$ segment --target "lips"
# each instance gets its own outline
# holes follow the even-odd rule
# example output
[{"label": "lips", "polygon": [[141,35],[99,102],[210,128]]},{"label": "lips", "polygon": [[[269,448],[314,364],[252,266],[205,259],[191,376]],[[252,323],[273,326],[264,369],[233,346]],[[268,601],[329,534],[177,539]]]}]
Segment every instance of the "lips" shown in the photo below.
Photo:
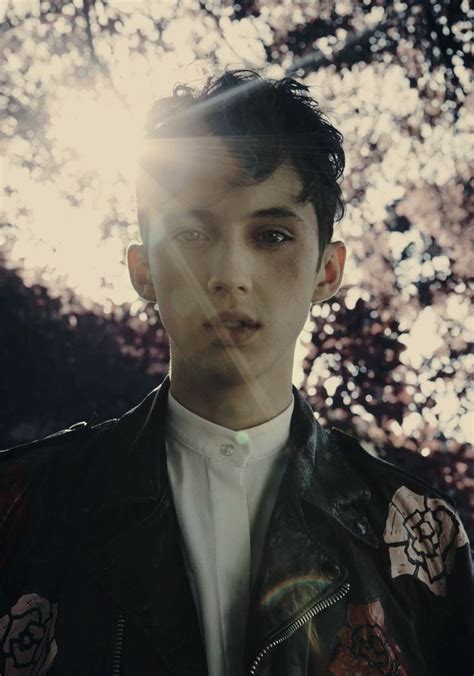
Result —
[{"label": "lips", "polygon": [[234,311],[224,311],[211,318],[211,320],[204,323],[205,328],[214,336],[213,344],[217,346],[231,346],[242,345],[251,339],[261,326],[254,318],[245,313]]},{"label": "lips", "polygon": [[205,328],[213,335],[214,340],[212,342],[213,345],[221,347],[229,347],[246,344],[258,331],[260,329],[256,326],[243,326],[239,328],[228,328],[222,325],[215,326],[209,325]]},{"label": "lips", "polygon": [[209,320],[204,323],[204,326],[209,327],[211,326],[217,328],[223,327],[227,323],[240,323],[241,327],[233,327],[231,326],[225,327],[233,330],[239,328],[258,328],[260,325],[254,318],[247,314],[242,312],[234,311],[228,311],[223,311],[215,315]]}]

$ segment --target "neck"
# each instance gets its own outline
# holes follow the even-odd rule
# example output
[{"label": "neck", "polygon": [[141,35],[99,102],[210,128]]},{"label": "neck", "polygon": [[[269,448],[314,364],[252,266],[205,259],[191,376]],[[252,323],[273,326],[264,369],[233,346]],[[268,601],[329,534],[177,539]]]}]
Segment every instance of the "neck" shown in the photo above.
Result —
[{"label": "neck", "polygon": [[174,398],[187,409],[199,416],[214,423],[232,430],[242,430],[257,426],[272,419],[284,411],[291,404],[292,390],[291,377],[287,378],[288,382],[276,384],[273,378],[256,379],[248,382],[221,383],[209,378],[188,371],[184,373],[179,369],[172,369],[170,376],[170,391]]}]

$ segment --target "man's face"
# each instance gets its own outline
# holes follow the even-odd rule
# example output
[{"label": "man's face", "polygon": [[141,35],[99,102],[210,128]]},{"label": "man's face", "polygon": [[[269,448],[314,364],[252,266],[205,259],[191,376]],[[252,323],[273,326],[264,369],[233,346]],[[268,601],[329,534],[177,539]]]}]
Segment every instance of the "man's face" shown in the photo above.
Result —
[{"label": "man's face", "polygon": [[[199,377],[231,386],[253,377],[271,383],[273,373],[291,377],[296,340],[304,325],[317,280],[324,271],[317,275],[318,247],[317,221],[313,205],[296,204],[296,196],[301,188],[300,178],[289,164],[282,165],[264,182],[244,187],[232,185],[232,179],[240,169],[223,140],[207,136],[205,151],[202,138],[187,141],[180,158],[178,150],[173,156],[177,172],[152,169],[152,163],[143,177],[141,200],[145,200],[148,225],[148,248],[142,261],[149,271],[161,317],[170,339],[172,374],[191,369]],[[247,314],[259,324],[257,330],[230,332],[207,326],[216,314],[227,309]],[[278,207],[294,214],[270,213]]]}]

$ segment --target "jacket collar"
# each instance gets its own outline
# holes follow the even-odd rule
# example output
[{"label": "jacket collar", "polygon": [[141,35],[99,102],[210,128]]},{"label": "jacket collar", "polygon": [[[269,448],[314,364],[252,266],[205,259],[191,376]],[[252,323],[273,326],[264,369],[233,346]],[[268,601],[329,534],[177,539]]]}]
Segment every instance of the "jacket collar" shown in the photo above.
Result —
[{"label": "jacket collar", "polygon": [[[101,445],[99,436],[93,472],[84,483],[81,512],[87,515],[83,529],[83,550],[86,554],[90,573],[132,621],[145,632],[172,673],[206,673],[203,644],[199,632],[196,612],[180,549],[178,525],[168,478],[164,437],[167,398],[170,382],[167,376],[161,385],[149,393],[142,402],[121,417]],[[365,514],[365,507],[370,499],[370,491],[363,478],[350,466],[338,430],[325,431],[315,419],[311,408],[294,387],[295,405],[290,427],[289,460],[270,520],[260,566],[251,601],[245,657],[249,664],[261,648],[285,626],[341,585],[348,573],[308,529],[304,513],[309,506],[321,511],[366,545],[376,547],[378,543]]]},{"label": "jacket collar", "polygon": [[[325,512],[337,521],[357,539],[372,547],[379,547],[378,543],[365,514],[365,507],[371,499],[371,492],[365,480],[349,463],[347,457],[350,447],[361,447],[357,440],[334,427],[329,431],[322,428],[314,416],[312,409],[293,385],[295,404],[290,426],[290,444],[289,461],[282,485],[283,492],[297,496],[300,501],[308,503]],[[113,433],[122,450],[114,455],[114,473],[106,472],[109,479],[102,494],[103,504],[116,504],[156,502],[169,484],[164,446],[165,421],[170,380],[167,375],[161,385],[153,390],[136,406],[121,416]],[[156,471],[150,472],[152,466]]]},{"label": "jacket collar", "polygon": [[290,491],[295,491],[301,501],[309,504],[326,513],[338,522],[357,539],[372,547],[379,548],[379,543],[368,521],[365,509],[371,498],[371,492],[364,478],[348,460],[347,454],[360,447],[359,441],[336,428],[326,431],[315,418],[312,409],[299,392],[293,386],[293,393],[295,397],[295,408],[291,422],[290,437],[292,441],[286,486]]},{"label": "jacket collar", "polygon": [[[295,405],[290,427],[289,463],[283,477],[269,524],[259,572],[251,601],[246,640],[246,663],[248,667],[259,653],[309,610],[341,588],[348,574],[333,551],[332,541],[336,532],[340,538],[335,522],[364,544],[376,548],[380,546],[368,520],[365,509],[372,496],[367,484],[346,459],[346,448],[353,448],[357,441],[337,430],[325,431],[315,419],[312,409],[294,387]],[[302,642],[294,648],[301,650],[300,663],[307,659],[307,643]],[[308,523],[306,517],[311,508],[317,512],[316,527]]]},{"label": "jacket collar", "polygon": [[110,596],[125,617],[146,636],[169,674],[204,676],[207,672],[204,648],[199,631],[198,619],[180,548],[180,533],[167,473],[164,427],[169,378],[154,390],[137,406],[123,415],[109,433],[105,432],[101,445],[100,436],[94,444],[96,456],[92,473],[84,482],[81,512],[85,516],[80,527],[82,551],[88,571],[105,593]]}]

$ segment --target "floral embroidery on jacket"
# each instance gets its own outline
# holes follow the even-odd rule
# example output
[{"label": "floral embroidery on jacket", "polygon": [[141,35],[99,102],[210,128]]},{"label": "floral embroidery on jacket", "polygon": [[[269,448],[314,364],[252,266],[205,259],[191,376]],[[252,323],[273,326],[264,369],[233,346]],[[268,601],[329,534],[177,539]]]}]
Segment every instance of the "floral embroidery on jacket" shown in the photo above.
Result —
[{"label": "floral embroidery on jacket", "polygon": [[447,596],[447,577],[453,570],[456,549],[465,545],[468,541],[465,531],[454,510],[443,499],[431,498],[416,493],[402,485],[393,496],[390,505],[384,533],[384,540],[389,546],[391,566],[391,574],[393,578],[402,575],[412,575],[425,584],[436,596]]},{"label": "floral embroidery on jacket", "polygon": [[57,604],[54,604],[34,593],[22,595],[9,612],[0,618],[0,673],[5,676],[42,676],[48,672],[57,654],[57,645],[54,635],[55,626],[57,615]]},{"label": "floral embroidery on jacket", "polygon": [[384,613],[381,602],[377,599],[369,603],[357,605],[350,605],[348,611],[347,622],[338,633],[339,642],[336,654],[329,666],[329,672],[335,676],[355,676],[361,674],[365,676],[408,676],[408,672],[402,661],[399,648],[386,632],[384,624]]}]

